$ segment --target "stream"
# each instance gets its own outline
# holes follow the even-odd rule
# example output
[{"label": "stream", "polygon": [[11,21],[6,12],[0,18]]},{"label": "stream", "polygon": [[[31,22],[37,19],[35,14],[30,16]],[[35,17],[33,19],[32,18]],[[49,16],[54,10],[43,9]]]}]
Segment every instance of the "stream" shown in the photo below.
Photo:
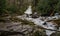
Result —
[{"label": "stream", "polygon": [[46,31],[46,35],[49,36],[53,33],[57,32],[55,31],[50,31],[53,30],[57,30],[55,26],[57,26],[55,24],[51,22],[46,22],[45,20],[47,19],[44,19],[44,21],[41,20],[42,17],[34,18],[28,17],[27,18],[25,14],[28,14],[30,17],[30,14],[32,14],[31,6],[29,6],[27,10],[26,10],[24,15],[20,16],[17,16],[17,18],[24,19],[30,21],[35,23],[33,24],[35,24],[42,27],[48,29],[52,29],[50,30],[44,30]]}]

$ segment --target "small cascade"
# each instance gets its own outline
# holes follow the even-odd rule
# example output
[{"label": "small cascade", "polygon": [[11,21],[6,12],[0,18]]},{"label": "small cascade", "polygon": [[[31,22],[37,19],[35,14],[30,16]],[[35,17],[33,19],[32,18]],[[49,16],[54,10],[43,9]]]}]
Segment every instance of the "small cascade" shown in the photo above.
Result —
[{"label": "small cascade", "polygon": [[27,17],[31,17],[30,14],[31,16],[32,12],[31,4],[26,11],[25,12],[25,13]]},{"label": "small cascade", "polygon": [[52,29],[50,30],[44,30],[46,31],[46,35],[49,36],[53,33],[55,33],[55,31],[50,31],[53,30],[57,30],[55,26],[57,25],[52,24],[54,23],[48,22],[47,25],[48,26],[47,29]]},{"label": "small cascade", "polygon": [[50,30],[44,30],[46,31],[46,35],[49,36],[53,33],[55,33],[55,31],[50,31],[53,30],[57,30],[55,26],[57,26],[53,24],[55,23],[43,21],[38,18],[36,19],[31,20],[37,25],[47,29],[52,29]]},{"label": "small cascade", "polygon": [[46,35],[49,36],[53,33],[55,33],[55,31],[45,30],[46,31]]}]

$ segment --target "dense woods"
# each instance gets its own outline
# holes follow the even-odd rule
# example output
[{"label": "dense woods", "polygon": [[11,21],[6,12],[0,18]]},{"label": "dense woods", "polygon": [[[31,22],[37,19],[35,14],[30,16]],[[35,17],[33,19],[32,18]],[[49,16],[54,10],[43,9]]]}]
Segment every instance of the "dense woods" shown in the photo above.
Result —
[{"label": "dense woods", "polygon": [[39,0],[36,6],[36,9],[38,13],[44,14],[47,15],[45,14],[49,15],[54,12],[55,14],[56,12],[59,13],[59,10],[58,12],[59,8],[58,10],[59,6],[60,2],[59,4],[60,0]]},{"label": "dense woods", "polygon": [[6,9],[6,4],[5,6],[6,1],[4,0],[0,0],[0,14],[1,16],[4,15],[5,11],[3,10]]},{"label": "dense woods", "polygon": [[[26,1],[22,0],[12,0],[14,1],[10,0],[9,1],[7,0],[4,0],[0,1],[0,3],[1,7],[0,5],[1,9],[0,7],[0,13],[1,15],[4,14],[5,12],[6,16],[8,14],[12,15],[13,13],[18,14],[20,15],[24,13],[24,12],[30,4],[31,6],[32,4],[32,8],[33,12],[36,12],[40,14],[44,14],[47,15],[45,14],[50,15],[51,13],[51,15],[57,12],[60,13],[60,9],[59,11],[60,5],[60,0],[24,0]],[[9,4],[10,4],[10,5],[9,6]],[[2,14],[1,14],[1,13],[2,13]]]}]

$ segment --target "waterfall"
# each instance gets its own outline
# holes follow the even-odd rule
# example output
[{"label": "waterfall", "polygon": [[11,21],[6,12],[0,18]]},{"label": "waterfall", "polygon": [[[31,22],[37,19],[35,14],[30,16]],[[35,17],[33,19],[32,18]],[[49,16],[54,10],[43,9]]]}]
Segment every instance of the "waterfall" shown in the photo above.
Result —
[{"label": "waterfall", "polygon": [[28,8],[25,12],[25,14],[32,14],[32,9],[30,4]]},{"label": "waterfall", "polygon": [[32,17],[30,16],[32,13],[32,9],[30,4],[29,6],[25,12],[25,13],[27,17]]}]

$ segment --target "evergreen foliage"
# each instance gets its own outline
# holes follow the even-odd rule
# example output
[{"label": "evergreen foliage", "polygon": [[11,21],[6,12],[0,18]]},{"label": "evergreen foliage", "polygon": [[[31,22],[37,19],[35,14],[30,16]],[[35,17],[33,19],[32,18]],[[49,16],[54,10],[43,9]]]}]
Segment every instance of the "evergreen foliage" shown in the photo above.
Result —
[{"label": "evergreen foliage", "polygon": [[6,8],[6,0],[0,0],[0,16],[1,16],[5,13],[7,13],[3,10]]},{"label": "evergreen foliage", "polygon": [[58,11],[59,9],[58,8],[60,4],[59,1],[60,0],[39,0],[36,7],[37,12],[43,14],[51,14],[53,12],[60,12]]}]

